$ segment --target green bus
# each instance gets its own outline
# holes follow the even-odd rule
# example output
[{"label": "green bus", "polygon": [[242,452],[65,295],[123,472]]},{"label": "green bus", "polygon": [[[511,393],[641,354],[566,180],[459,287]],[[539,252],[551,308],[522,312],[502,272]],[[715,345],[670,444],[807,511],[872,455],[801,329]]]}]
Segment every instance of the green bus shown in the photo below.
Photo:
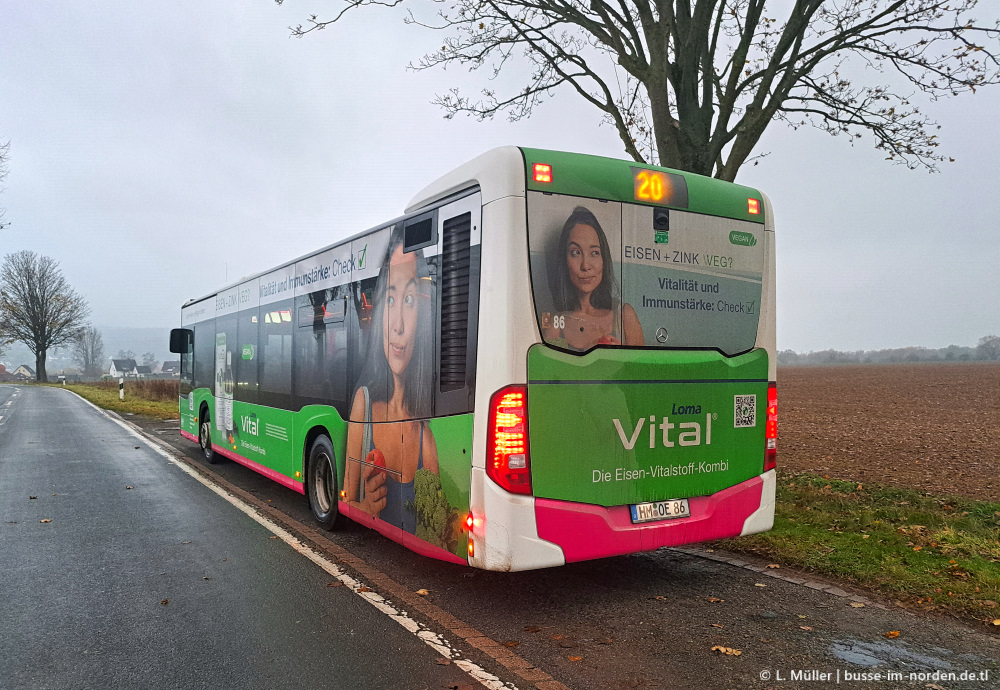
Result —
[{"label": "green bus", "polygon": [[182,305],[180,327],[171,332],[171,351],[181,354],[180,433],[199,444],[208,463],[228,457],[306,496],[316,520],[329,530],[342,518],[353,519],[424,555],[491,570],[522,570],[763,531],[773,526],[777,429],[774,236],[770,201],[756,189],[673,170],[594,156],[505,146],[485,153],[432,183],[394,220]]}]

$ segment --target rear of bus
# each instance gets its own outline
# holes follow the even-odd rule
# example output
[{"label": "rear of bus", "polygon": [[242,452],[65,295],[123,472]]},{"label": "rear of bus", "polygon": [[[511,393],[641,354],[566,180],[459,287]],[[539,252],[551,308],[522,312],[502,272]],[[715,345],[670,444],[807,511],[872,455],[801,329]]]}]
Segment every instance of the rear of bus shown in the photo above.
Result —
[{"label": "rear of bus", "polygon": [[[773,222],[768,200],[757,190],[704,177],[604,158],[521,148],[524,164],[524,222],[531,308],[536,337],[518,352],[525,358],[526,382],[491,391],[486,433],[485,486],[472,514],[479,522],[470,532],[470,564],[493,569],[521,570],[760,532],[773,524],[777,409]],[[484,266],[488,260],[489,212],[484,208]],[[484,285],[484,308],[488,308],[489,288]]]}]

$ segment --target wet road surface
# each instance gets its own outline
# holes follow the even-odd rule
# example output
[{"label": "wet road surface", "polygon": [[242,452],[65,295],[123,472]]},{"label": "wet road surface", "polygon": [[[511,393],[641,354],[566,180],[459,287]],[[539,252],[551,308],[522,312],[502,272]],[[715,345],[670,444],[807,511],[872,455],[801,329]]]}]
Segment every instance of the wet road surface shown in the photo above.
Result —
[{"label": "wet road surface", "polygon": [[470,677],[453,665],[441,666],[434,650],[345,587],[328,587],[332,577],[102,413],[69,392],[52,388],[0,386],[0,593],[0,688],[439,688],[469,685]]}]

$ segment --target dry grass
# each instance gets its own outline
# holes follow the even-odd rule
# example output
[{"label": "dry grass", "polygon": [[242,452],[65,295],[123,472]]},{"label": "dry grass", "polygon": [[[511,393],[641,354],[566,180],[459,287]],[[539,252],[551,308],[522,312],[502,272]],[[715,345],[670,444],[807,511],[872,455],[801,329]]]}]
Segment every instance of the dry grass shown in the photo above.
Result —
[{"label": "dry grass", "polygon": [[[133,397],[148,401],[177,403],[179,394],[179,381],[172,379],[141,379],[137,380],[126,380],[124,384],[126,399]],[[107,380],[86,385],[102,390],[112,392],[117,396],[119,385],[117,381]]]},{"label": "dry grass", "polygon": [[155,379],[125,381],[125,399],[120,401],[118,383],[114,381],[106,381],[82,384],[70,384],[66,387],[100,407],[125,415],[140,415],[162,419],[178,419],[178,405],[179,385],[176,380]]}]

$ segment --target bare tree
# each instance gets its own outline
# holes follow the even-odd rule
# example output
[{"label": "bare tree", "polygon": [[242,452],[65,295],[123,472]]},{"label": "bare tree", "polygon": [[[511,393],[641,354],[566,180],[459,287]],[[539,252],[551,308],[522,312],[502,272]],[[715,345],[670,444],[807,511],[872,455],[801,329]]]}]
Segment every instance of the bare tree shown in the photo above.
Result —
[{"label": "bare tree", "polygon": [[128,359],[135,360],[137,354],[132,350],[119,349],[115,355],[115,359]]},{"label": "bare tree", "polygon": [[[410,13],[407,21],[447,32],[440,50],[425,55],[413,66],[418,69],[455,64],[486,72],[491,81],[505,72],[526,75],[520,85],[503,94],[489,87],[477,99],[464,96],[454,89],[436,99],[450,117],[463,112],[484,120],[504,111],[511,121],[530,116],[536,106],[560,87],[568,86],[593,107],[615,128],[631,158],[733,181],[742,165],[763,154],[753,155],[767,126],[776,119],[794,128],[809,124],[831,134],[856,139],[868,135],[891,162],[933,170],[948,157],[937,152],[937,124],[921,112],[912,98],[919,91],[932,100],[1000,82],[998,39],[1000,23],[978,24],[972,15],[979,0],[795,0],[790,3],[764,0],[438,0],[437,20],[425,23]],[[338,21],[350,10],[373,5],[396,6],[404,0],[345,0],[341,11],[325,21],[313,14],[305,24],[290,28],[298,38]]]},{"label": "bare tree", "polygon": [[151,370],[156,368],[158,361],[155,353],[151,352],[147,352],[142,355],[142,365],[150,367]]},{"label": "bare tree", "polygon": [[103,364],[105,357],[105,352],[103,340],[101,333],[91,325],[82,329],[72,343],[74,361],[80,365],[87,377],[99,377],[103,371]]},{"label": "bare tree", "polygon": [[61,272],[55,259],[24,250],[5,256],[0,269],[0,326],[11,340],[23,342],[36,357],[36,381],[47,382],[45,363],[48,349],[73,342],[84,326],[89,310],[86,300],[72,289]]}]

